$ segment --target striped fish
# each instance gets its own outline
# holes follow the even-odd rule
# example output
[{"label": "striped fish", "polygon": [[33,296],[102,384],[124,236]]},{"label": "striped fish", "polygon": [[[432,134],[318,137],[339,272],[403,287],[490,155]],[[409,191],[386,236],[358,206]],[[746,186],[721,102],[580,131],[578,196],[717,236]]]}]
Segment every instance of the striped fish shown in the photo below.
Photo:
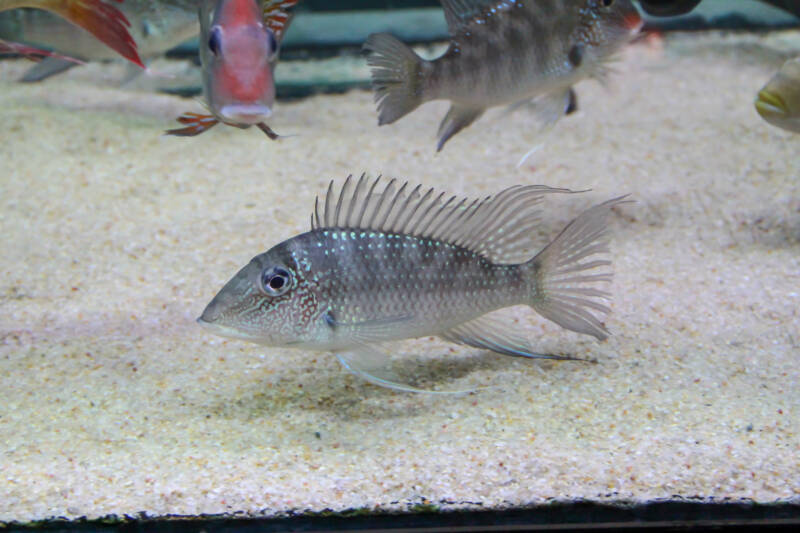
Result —
[{"label": "striped fish", "polygon": [[532,108],[543,130],[576,106],[572,86],[580,80],[591,77],[603,79],[608,73],[607,61],[638,31],[642,21],[630,0],[441,0],[451,37],[450,46],[444,55],[432,61],[422,59],[406,45],[387,33],[372,34],[363,46],[369,53],[368,61],[372,71],[372,84],[378,109],[380,125],[393,123],[427,101],[442,99],[451,101],[451,108],[439,126],[437,150],[441,150],[451,137],[480,117],[487,108],[503,105]]}]

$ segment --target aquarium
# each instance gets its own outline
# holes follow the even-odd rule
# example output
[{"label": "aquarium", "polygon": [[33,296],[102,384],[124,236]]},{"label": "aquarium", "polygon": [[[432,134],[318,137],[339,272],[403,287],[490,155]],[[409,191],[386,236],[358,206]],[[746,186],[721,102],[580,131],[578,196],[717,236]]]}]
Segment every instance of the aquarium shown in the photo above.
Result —
[{"label": "aquarium", "polygon": [[690,12],[650,15],[641,3],[550,0],[343,1],[165,0],[81,3],[102,11],[77,17],[94,35],[36,6],[45,2],[0,2],[0,233],[0,526],[86,527],[141,521],[154,529],[184,518],[210,531],[235,525],[318,528],[507,525],[700,521],[800,520],[800,68],[800,14],[792,2],[704,0]]}]

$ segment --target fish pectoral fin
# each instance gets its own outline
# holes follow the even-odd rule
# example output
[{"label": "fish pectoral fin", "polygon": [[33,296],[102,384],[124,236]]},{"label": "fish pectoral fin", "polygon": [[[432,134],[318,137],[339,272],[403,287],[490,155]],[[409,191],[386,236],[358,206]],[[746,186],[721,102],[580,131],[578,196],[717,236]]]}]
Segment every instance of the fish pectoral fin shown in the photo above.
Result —
[{"label": "fish pectoral fin", "polygon": [[373,384],[383,387],[404,392],[435,394],[458,394],[472,392],[478,389],[452,390],[432,390],[419,388],[404,382],[391,368],[391,355],[365,343],[360,343],[348,351],[335,354],[341,363],[350,372]]},{"label": "fish pectoral fin", "polygon": [[354,342],[363,344],[370,343],[381,342],[393,337],[403,337],[402,331],[403,327],[413,319],[414,315],[409,314],[386,317],[376,319],[359,321],[347,322],[337,320],[333,312],[329,310],[322,316],[330,328],[337,331],[340,335],[348,337]]},{"label": "fish pectoral fin", "polygon": [[484,108],[479,108],[463,106],[453,103],[448,112],[440,124],[438,132],[439,140],[437,146],[437,152],[442,150],[443,146],[450,138],[473,122],[482,115],[485,110]]},{"label": "fish pectoral fin", "polygon": [[215,126],[219,121],[212,115],[208,115],[191,112],[187,112],[177,118],[178,122],[187,126],[168,130],[165,133],[169,135],[182,136],[195,136],[201,134]]},{"label": "fish pectoral fin", "polygon": [[485,315],[461,324],[438,335],[447,341],[492,351],[501,354],[519,357],[564,360],[590,361],[588,360],[574,357],[550,354],[545,354],[534,352],[527,338],[510,331],[509,327],[496,318],[489,315]]}]

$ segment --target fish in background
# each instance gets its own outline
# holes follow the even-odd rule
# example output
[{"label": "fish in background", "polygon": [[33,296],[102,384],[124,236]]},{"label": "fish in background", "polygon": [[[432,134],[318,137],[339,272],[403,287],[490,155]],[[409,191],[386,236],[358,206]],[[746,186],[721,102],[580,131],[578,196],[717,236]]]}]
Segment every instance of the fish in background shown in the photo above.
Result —
[{"label": "fish in background", "polygon": [[792,132],[800,133],[800,56],[785,62],[781,68],[759,92],[755,101],[755,108],[762,118],[773,125]]},{"label": "fish in background", "polygon": [[451,108],[439,126],[437,152],[454,135],[480,117],[487,108],[509,104],[511,110],[521,107],[532,107],[542,128],[552,125],[574,105],[573,85],[583,79],[592,77],[603,81],[609,74],[608,62],[637,33],[643,21],[630,0],[441,0],[451,37],[450,46],[444,55],[431,61],[422,59],[406,45],[388,33],[372,34],[363,46],[369,53],[367,60],[372,72],[372,84],[379,113],[379,125],[391,124],[427,101],[442,99],[451,100]]},{"label": "fish in background", "polygon": [[651,15],[661,17],[669,17],[687,14],[700,4],[701,0],[639,0],[639,3],[644,11]]},{"label": "fish in background", "polygon": [[[644,11],[650,15],[662,17],[669,17],[687,14],[700,4],[702,0],[639,0],[639,3]],[[763,2],[793,14],[800,17],[800,1],[796,0],[760,0]]]},{"label": "fish in background", "polygon": [[29,46],[21,43],[0,40],[0,56],[9,54],[21,56],[27,59],[37,62],[51,58],[58,59],[67,63],[81,64],[85,63],[78,59],[63,55],[58,53]]},{"label": "fish in background", "polygon": [[543,316],[569,330],[604,339],[610,334],[601,320],[610,311],[603,302],[611,296],[603,288],[611,280],[610,261],[603,257],[608,251],[608,221],[612,208],[625,201],[621,196],[590,208],[568,224],[554,240],[534,255],[540,203],[545,195],[574,192],[540,185],[515,186],[480,200],[452,197],[416,186],[412,191],[406,182],[401,186],[393,179],[377,193],[380,177],[372,181],[364,176],[355,182],[349,176],[337,194],[331,181],[322,209],[316,201],[310,231],[294,237],[253,258],[215,295],[197,322],[214,334],[271,346],[284,346],[334,352],[345,368],[375,384],[406,391],[421,391],[403,382],[390,370],[390,356],[375,346],[382,342],[435,335],[448,341],[513,356],[556,359],[576,358],[536,353],[525,336],[488,313],[511,306],[527,304]]},{"label": "fish in background", "polygon": [[[184,41],[198,34],[199,28],[197,17],[197,0],[125,0],[118,9],[130,23],[130,34],[137,44],[140,56],[146,60],[160,55]],[[0,36],[38,46],[46,46],[66,55],[85,61],[99,61],[112,59],[116,57],[108,48],[99,45],[95,39],[48,12],[36,10],[18,10],[3,14],[0,18]],[[75,64],[56,57],[45,60],[26,73],[21,80],[27,82],[39,81],[68,69]]]},{"label": "fish in background", "polygon": [[290,20],[290,14],[287,10],[300,0],[268,0],[262,3],[257,0],[209,0],[200,2],[199,12],[200,22],[200,34],[199,47],[203,73],[204,99],[211,114],[185,113],[177,119],[185,127],[168,130],[167,134],[182,136],[193,136],[203,133],[220,122],[244,129],[256,124],[272,141],[280,137],[265,122],[271,115],[275,97],[273,70],[279,51],[279,45]]},{"label": "fish in background", "polygon": [[138,66],[144,67],[137,51],[137,44],[129,32],[130,23],[124,14],[115,7],[104,0],[0,0],[0,12],[18,8],[29,7],[49,11],[88,31],[96,38],[122,56]]}]

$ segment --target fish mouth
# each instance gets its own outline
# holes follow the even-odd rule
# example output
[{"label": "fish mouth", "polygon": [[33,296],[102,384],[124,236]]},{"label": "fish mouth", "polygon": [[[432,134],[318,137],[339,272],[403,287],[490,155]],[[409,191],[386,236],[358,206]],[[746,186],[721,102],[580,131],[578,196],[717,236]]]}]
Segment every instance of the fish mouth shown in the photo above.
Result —
[{"label": "fish mouth", "polygon": [[785,103],[780,96],[770,91],[765,90],[761,90],[758,94],[755,102],[755,106],[759,114],[763,116],[784,117],[788,114],[787,107]]},{"label": "fish mouth", "polygon": [[195,320],[203,329],[218,336],[257,343],[263,341],[259,337],[250,334],[244,333],[239,330],[213,322],[207,321],[201,316]]},{"label": "fish mouth", "polygon": [[271,116],[271,109],[267,106],[256,104],[231,104],[222,107],[219,111],[219,115],[226,121],[242,124],[258,124]]}]

